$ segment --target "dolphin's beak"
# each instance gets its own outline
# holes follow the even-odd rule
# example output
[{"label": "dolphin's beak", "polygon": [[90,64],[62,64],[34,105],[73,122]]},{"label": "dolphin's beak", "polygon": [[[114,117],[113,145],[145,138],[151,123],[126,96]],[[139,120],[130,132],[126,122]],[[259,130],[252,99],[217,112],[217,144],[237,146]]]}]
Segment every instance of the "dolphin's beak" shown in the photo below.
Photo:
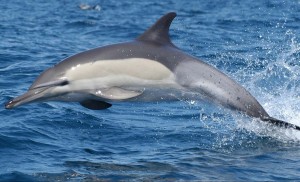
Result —
[{"label": "dolphin's beak", "polygon": [[41,88],[39,89],[34,89],[30,90],[24,94],[15,98],[12,100],[6,103],[5,106],[6,109],[11,109],[18,106],[35,101],[39,100],[43,100],[43,99],[45,95],[45,90],[48,90],[48,88]]},{"label": "dolphin's beak", "polygon": [[[32,102],[37,101],[41,101],[49,99],[51,97],[51,93],[50,93],[52,89],[53,88],[57,86],[63,86],[69,83],[68,81],[64,79],[60,79],[52,81],[41,83],[39,82],[41,82],[38,78],[35,82],[26,93],[18,97],[17,97],[10,101],[5,104],[5,108],[7,109],[11,109],[18,106]],[[41,84],[36,84],[36,83],[40,83]]]}]

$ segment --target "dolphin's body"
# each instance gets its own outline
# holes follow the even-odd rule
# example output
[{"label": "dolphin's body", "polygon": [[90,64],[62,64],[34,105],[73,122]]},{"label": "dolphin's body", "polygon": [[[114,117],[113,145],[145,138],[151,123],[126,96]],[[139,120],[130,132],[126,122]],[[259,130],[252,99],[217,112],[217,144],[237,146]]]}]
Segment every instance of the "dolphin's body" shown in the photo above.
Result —
[{"label": "dolphin's body", "polygon": [[8,109],[31,102],[51,100],[80,102],[81,105],[87,108],[96,110],[105,109],[111,106],[111,103],[118,101],[148,101],[171,100],[189,98],[203,98],[212,100],[224,106],[244,113],[252,117],[260,118],[261,120],[288,127],[292,127],[300,130],[300,127],[270,117],[264,109],[254,97],[244,88],[226,75],[215,68],[203,62],[198,59],[183,52],[172,43],[169,36],[169,28],[173,19],[176,17],[176,13],[169,13],[162,17],[151,27],[134,41],[106,46],[79,53],[64,60],[53,67],[46,70],[40,75],[25,94],[18,97],[7,103],[5,107]]}]

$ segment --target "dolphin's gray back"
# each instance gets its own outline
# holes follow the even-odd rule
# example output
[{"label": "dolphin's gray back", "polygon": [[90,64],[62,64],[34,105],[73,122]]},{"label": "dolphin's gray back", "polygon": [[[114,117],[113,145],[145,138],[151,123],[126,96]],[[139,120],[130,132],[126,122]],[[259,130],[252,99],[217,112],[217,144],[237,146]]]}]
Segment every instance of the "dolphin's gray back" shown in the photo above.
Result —
[{"label": "dolphin's gray back", "polygon": [[185,56],[180,50],[175,47],[166,46],[159,44],[136,41],[132,41],[134,42],[129,42],[111,45],[106,46],[93,49],[77,54],[66,59],[62,62],[58,63],[55,67],[56,71],[63,71],[68,69],[74,65],[80,64],[91,63],[98,61],[111,60],[125,60],[129,58],[141,58],[153,60],[157,61],[167,66],[170,70],[174,70],[176,66]]}]

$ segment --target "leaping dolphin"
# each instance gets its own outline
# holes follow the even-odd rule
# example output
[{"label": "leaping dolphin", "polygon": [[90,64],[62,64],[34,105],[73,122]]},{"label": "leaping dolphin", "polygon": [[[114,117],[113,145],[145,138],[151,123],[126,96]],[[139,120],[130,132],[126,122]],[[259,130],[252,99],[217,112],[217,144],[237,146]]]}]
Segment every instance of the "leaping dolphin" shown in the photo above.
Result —
[{"label": "leaping dolphin", "polygon": [[153,25],[141,35],[131,42],[121,43],[97,48],[82,52],[67,58],[61,62],[43,72],[35,81],[26,93],[6,103],[5,108],[10,109],[30,102],[54,100],[59,101],[69,101],[78,102],[85,108],[97,110],[109,108],[113,102],[122,101],[149,101],[172,100],[187,98],[193,98],[209,99],[225,107],[242,112],[251,117],[259,118],[264,121],[288,128],[294,128],[300,131],[300,127],[271,117],[269,115],[254,97],[244,88],[219,70],[196,58],[183,52],[172,43],[169,34],[169,28],[173,20],[176,16],[176,13],[172,12],[163,16]]}]

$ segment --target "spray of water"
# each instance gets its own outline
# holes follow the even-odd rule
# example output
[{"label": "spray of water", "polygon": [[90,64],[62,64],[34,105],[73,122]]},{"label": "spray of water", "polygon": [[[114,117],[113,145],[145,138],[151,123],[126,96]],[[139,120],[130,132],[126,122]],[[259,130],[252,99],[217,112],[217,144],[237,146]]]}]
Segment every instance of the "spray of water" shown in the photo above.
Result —
[{"label": "spray of water", "polygon": [[[269,49],[268,53],[275,59],[269,61],[265,68],[253,74],[252,79],[246,83],[251,90],[263,106],[271,116],[281,119],[293,124],[300,125],[300,43],[298,43],[295,34],[290,29],[285,33],[286,45],[277,46]],[[255,119],[248,119],[251,121],[246,123],[240,118],[236,118],[240,128],[245,128],[249,131],[253,132],[260,136],[270,136],[284,142],[296,141],[300,142],[300,132],[292,129],[281,129],[277,127],[268,125]]]}]

